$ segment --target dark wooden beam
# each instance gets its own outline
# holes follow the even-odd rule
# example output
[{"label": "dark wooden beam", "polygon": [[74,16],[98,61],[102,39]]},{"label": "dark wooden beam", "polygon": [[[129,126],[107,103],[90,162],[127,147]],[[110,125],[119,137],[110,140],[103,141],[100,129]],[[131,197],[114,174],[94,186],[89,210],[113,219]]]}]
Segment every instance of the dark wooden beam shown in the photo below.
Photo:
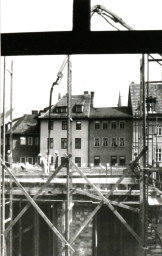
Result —
[{"label": "dark wooden beam", "polygon": [[17,33],[1,34],[1,52],[2,56],[35,55],[48,55],[71,54],[108,54],[143,53],[162,53],[162,30],[159,31],[109,31],[95,32],[97,31],[89,32],[77,32],[73,31],[69,32],[51,32],[21,33]]},{"label": "dark wooden beam", "polygon": [[86,0],[75,0],[73,6],[73,31],[80,31],[85,32],[90,31],[90,14],[91,12],[90,1]]}]

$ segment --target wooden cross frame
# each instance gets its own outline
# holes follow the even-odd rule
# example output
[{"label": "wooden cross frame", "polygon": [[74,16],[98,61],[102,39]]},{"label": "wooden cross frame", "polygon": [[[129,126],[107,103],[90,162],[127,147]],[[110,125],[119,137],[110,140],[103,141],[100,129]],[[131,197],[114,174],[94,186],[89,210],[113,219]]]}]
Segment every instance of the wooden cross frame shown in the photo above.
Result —
[{"label": "wooden cross frame", "polygon": [[90,31],[90,13],[91,9],[90,0],[74,0],[73,7],[73,27],[72,31],[48,32],[40,32],[18,33],[5,33],[1,35],[1,56],[7,56],[32,55],[38,55],[79,54],[90,54],[129,53],[162,53],[162,30],[132,31]]}]

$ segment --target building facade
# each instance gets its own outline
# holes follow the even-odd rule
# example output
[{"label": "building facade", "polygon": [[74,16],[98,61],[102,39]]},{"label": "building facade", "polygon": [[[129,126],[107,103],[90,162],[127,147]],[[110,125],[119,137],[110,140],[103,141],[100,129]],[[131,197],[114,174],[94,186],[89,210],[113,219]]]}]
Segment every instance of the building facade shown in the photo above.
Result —
[{"label": "building facade", "polygon": [[[38,116],[38,112],[36,111],[32,111],[32,114],[25,115],[17,119],[13,120],[12,135],[12,154],[13,162],[16,163],[28,163],[33,165],[38,163],[38,156],[40,149],[40,130]],[[10,148],[10,129],[9,127],[6,133],[6,153]]]},{"label": "building facade", "polygon": [[[59,163],[60,165],[63,161],[67,152],[67,133],[68,129],[67,108],[67,95],[66,95],[60,99],[60,100],[56,105],[52,107],[50,117],[50,139],[49,136],[49,127],[48,129],[49,121],[49,109],[40,115],[40,149],[41,153],[45,156],[48,151],[48,146],[50,153],[51,157],[51,161],[54,162],[55,151],[58,151],[59,155]],[[88,147],[89,139],[88,141],[89,127],[89,122],[90,108],[92,95],[85,91],[83,95],[73,95],[71,102],[71,139],[72,137],[71,144],[72,160],[79,166],[85,167],[88,166]]]},{"label": "building facade", "polygon": [[130,108],[126,107],[115,107],[113,108],[91,108],[91,112],[89,126],[90,126],[89,133],[90,131],[89,139],[90,137],[89,144],[89,161],[90,165],[99,166],[99,165],[108,166],[123,166],[127,165],[131,160],[132,155],[130,149],[132,145],[132,132],[133,128],[132,123],[132,117]]},{"label": "building facade", "polygon": [[[162,86],[161,82],[156,84],[152,84],[146,85],[146,95],[145,100],[146,100],[145,104],[146,108],[146,132],[145,130],[146,138],[146,145],[148,146],[147,155],[147,164],[155,166],[162,166]],[[133,122],[133,134],[132,155],[133,159],[136,155],[140,153],[142,149],[143,128],[142,119],[142,105],[140,85],[132,83],[129,88],[129,96],[128,105],[132,108]]]}]

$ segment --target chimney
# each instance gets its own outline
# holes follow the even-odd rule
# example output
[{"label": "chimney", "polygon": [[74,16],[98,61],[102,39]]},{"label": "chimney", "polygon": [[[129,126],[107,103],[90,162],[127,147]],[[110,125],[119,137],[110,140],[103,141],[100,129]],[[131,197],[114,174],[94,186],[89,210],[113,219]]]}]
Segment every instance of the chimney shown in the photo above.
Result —
[{"label": "chimney", "polygon": [[84,91],[84,95],[88,95],[89,92],[88,91]]},{"label": "chimney", "polygon": [[62,99],[61,98],[61,93],[58,93],[58,100]]},{"label": "chimney", "polygon": [[94,105],[94,93],[95,92],[91,91],[91,107],[95,106]]},{"label": "chimney", "polygon": [[32,110],[32,115],[37,115],[38,113],[38,111],[36,110]]}]

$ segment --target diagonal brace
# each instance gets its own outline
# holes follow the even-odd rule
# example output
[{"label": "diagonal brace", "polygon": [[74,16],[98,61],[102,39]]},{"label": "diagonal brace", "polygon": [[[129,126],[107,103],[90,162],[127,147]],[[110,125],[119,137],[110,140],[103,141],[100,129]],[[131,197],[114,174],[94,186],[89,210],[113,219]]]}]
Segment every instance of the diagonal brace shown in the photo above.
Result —
[{"label": "diagonal brace", "polygon": [[47,217],[44,213],[35,202],[30,196],[24,188],[18,181],[15,176],[14,176],[10,170],[4,163],[4,161],[3,163],[1,159],[2,165],[5,169],[6,169],[10,176],[14,181],[16,184],[22,191],[25,196],[33,206],[40,215],[48,225],[51,229],[59,238],[66,246],[70,246],[69,247],[74,253],[74,250],[71,246],[65,239],[62,235],[56,228],[53,224]]},{"label": "diagonal brace", "polygon": [[[48,178],[46,182],[38,191],[38,192],[34,195],[33,200],[37,199],[38,197],[45,188],[49,185],[52,180],[58,173],[63,166],[64,163],[58,167],[52,175]],[[31,205],[29,202],[20,212],[10,224],[6,229],[5,232],[6,235],[11,229],[23,215],[29,208]]]},{"label": "diagonal brace", "polygon": [[110,203],[108,199],[105,197],[103,195],[98,189],[87,177],[75,164],[70,158],[69,158],[72,163],[75,167],[78,172],[86,181],[89,185],[93,187],[93,188],[102,200],[106,203],[110,210],[112,210],[116,216],[123,224],[131,233],[135,238],[138,242],[140,242],[140,238],[136,233],[120,214],[118,212]]},{"label": "diagonal brace", "polygon": [[[89,214],[88,218],[84,221],[82,225],[79,229],[78,232],[77,230],[73,237],[70,241],[70,244],[72,244],[77,238],[84,229],[89,223],[92,219],[102,206],[104,203],[102,200],[99,205]],[[126,176],[127,175],[126,173],[122,175],[114,185],[111,190],[107,193],[106,198],[110,197],[113,193],[114,191]]]},{"label": "diagonal brace", "polygon": [[[137,208],[132,207],[124,204],[120,202],[109,200],[107,200],[111,203],[110,204],[123,208],[130,210],[134,212],[139,213],[140,210]],[[86,191],[80,189],[76,189],[76,192],[80,194],[85,195],[89,197],[100,201],[101,199],[100,197],[90,193]]]}]

